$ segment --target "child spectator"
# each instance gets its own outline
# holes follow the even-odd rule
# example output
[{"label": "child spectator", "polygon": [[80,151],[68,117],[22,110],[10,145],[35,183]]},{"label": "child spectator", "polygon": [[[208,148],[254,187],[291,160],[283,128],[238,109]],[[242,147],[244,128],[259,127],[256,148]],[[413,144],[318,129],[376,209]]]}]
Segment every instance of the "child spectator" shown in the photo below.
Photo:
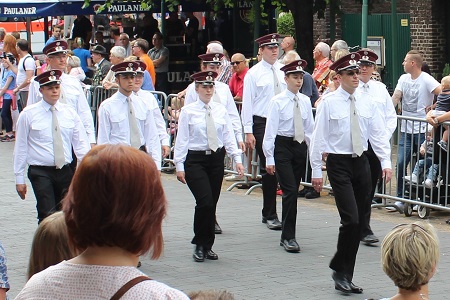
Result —
[{"label": "child spectator", "polygon": [[[16,74],[12,71],[11,66],[16,64],[15,63],[16,60],[12,53],[8,53],[2,62],[4,70],[2,76],[0,88],[0,97],[3,101],[3,104],[1,113],[1,117],[6,130],[6,135],[0,139],[3,142],[7,142],[14,141],[15,137],[13,133],[13,124],[12,111],[17,110],[17,101],[16,96],[13,92],[13,90],[16,86]],[[11,64],[6,63],[5,60],[8,60]]]},{"label": "child spectator", "polygon": [[35,274],[53,265],[55,265],[65,260],[71,259],[77,255],[77,253],[69,241],[68,234],[63,212],[59,211],[45,218],[38,227],[35,233],[32,244],[28,269],[28,279],[32,277]]},{"label": "child spectator", "polygon": [[[450,76],[445,76],[441,81],[442,92],[438,95],[435,109],[432,115],[434,117],[438,117],[449,111],[450,111]],[[437,143],[443,150],[447,151],[448,147],[448,136],[449,134],[448,130],[448,126],[444,125],[444,131],[441,140]]]},{"label": "child spectator", "polygon": [[4,249],[0,241],[0,300],[7,300],[8,298],[6,294],[6,292],[10,289],[10,285],[9,285],[7,273],[6,258]]},{"label": "child spectator", "polygon": [[425,169],[426,171],[426,178],[423,184],[428,188],[432,188],[433,184],[436,179],[439,166],[440,165],[432,163],[433,146],[432,129],[433,129],[431,125],[429,125],[427,136],[425,140],[420,147],[420,155],[425,158],[418,160],[415,166],[411,176],[405,176],[405,180],[407,180],[416,185],[420,178],[425,175]]}]

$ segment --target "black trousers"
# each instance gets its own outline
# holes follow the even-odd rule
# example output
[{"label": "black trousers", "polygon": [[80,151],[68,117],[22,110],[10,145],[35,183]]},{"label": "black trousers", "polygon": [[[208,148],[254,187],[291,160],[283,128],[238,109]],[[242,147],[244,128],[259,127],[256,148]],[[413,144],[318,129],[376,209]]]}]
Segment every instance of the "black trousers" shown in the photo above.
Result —
[{"label": "black trousers", "polygon": [[[378,158],[374,152],[369,142],[368,144],[368,150],[364,153],[367,157],[369,164],[370,168],[371,180],[372,187],[370,195],[370,199],[373,199],[379,182],[382,184],[382,173],[381,164]],[[361,233],[360,237],[362,238],[368,235],[373,235],[373,231],[372,231],[370,226],[371,210],[371,204],[364,213],[364,218],[361,224]]]},{"label": "black trousers", "polygon": [[299,143],[292,138],[280,136],[276,136],[274,154],[275,161],[276,175],[283,193],[282,198],[282,230],[281,239],[294,239],[296,235],[297,203],[297,195],[300,183],[305,174],[307,155],[307,147],[305,142]]},{"label": "black trousers", "polygon": [[359,247],[360,237],[360,224],[366,210],[371,204],[371,199],[370,197],[371,189],[370,166],[367,158],[364,154],[360,157],[353,158],[349,155],[329,154],[326,162],[328,175],[335,197],[335,201],[341,218],[337,246],[337,251],[332,259],[330,263],[330,268],[338,272],[342,272],[346,273],[349,279],[352,280],[357,252]]},{"label": "black trousers", "polygon": [[74,174],[70,165],[66,165],[61,169],[56,169],[55,167],[35,166],[30,166],[28,170],[28,177],[31,183],[37,201],[38,223],[39,223],[49,215],[61,209],[60,203],[70,185],[73,175]]},{"label": "black trousers", "polygon": [[215,223],[215,212],[217,203],[220,195],[224,172],[224,162],[225,148],[209,155],[188,152],[185,163],[185,178],[188,186],[195,198],[196,202],[194,217],[194,237],[191,243],[197,245],[202,246],[207,250],[211,249],[215,239],[214,227]]},{"label": "black trousers", "polygon": [[276,195],[277,187],[278,183],[275,175],[271,175],[266,172],[266,159],[262,149],[262,145],[265,131],[266,122],[266,118],[259,117],[257,116],[253,116],[253,134],[255,138],[256,142],[256,150],[260,160],[260,173],[262,177],[263,202],[262,217],[271,220],[277,218],[276,205]]}]

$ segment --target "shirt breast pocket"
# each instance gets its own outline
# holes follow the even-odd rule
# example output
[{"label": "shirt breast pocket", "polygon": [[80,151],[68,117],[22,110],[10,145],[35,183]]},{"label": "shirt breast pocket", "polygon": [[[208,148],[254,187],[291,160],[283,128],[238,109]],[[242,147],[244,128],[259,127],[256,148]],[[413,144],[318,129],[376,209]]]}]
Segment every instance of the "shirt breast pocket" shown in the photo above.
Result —
[{"label": "shirt breast pocket", "polygon": [[331,113],[330,116],[329,131],[331,135],[342,135],[346,130],[345,130],[347,125],[347,131],[351,127],[348,127],[349,123],[349,116],[347,115],[336,113]]},{"label": "shirt breast pocket", "polygon": [[128,126],[128,119],[127,119],[125,114],[119,114],[111,116],[111,135],[117,135],[122,134],[127,132]]},{"label": "shirt breast pocket", "polygon": [[293,113],[291,112],[281,112],[279,116],[280,118],[280,120],[285,121],[289,121],[287,120],[293,119]]},{"label": "shirt breast pocket", "polygon": [[39,137],[40,140],[47,140],[52,139],[52,131],[51,124],[49,123],[43,122],[39,122],[37,123],[33,123],[31,127],[32,132],[31,134],[35,136]]}]

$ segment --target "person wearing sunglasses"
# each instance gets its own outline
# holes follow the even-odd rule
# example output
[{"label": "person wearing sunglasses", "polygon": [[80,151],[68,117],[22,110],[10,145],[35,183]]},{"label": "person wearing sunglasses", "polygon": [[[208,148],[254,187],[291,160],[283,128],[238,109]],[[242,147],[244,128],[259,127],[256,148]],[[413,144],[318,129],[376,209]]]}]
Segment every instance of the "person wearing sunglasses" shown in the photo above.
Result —
[{"label": "person wearing sunglasses", "polygon": [[242,101],[243,87],[244,78],[246,74],[249,69],[246,59],[244,55],[240,53],[236,53],[231,57],[231,62],[233,73],[229,83],[229,87],[235,101]]},{"label": "person wearing sunglasses", "polygon": [[391,150],[389,139],[386,134],[385,124],[380,114],[374,113],[378,110],[374,101],[366,101],[357,90],[359,83],[359,76],[360,71],[358,62],[361,57],[359,53],[350,53],[333,63],[329,68],[336,71],[340,86],[336,91],[325,96],[316,113],[315,126],[310,145],[309,151],[312,170],[312,184],[317,192],[321,192],[323,183],[322,174],[322,155],[327,153],[326,167],[329,180],[334,193],[336,205],[341,219],[336,252],[329,265],[332,270],[332,277],[335,283],[335,289],[344,293],[362,293],[363,289],[352,283],[356,258],[360,241],[360,229],[364,216],[363,212],[371,205],[371,180],[369,163],[365,153],[368,148],[368,140],[381,163],[383,177],[389,182],[392,175],[390,154]]},{"label": "person wearing sunglasses", "polygon": [[[376,53],[368,49],[363,49],[357,52],[361,57],[358,62],[360,67],[359,82],[357,90],[361,92],[363,101],[372,101],[376,104],[379,114],[382,118],[386,129],[386,136],[390,139],[397,126],[397,115],[390,96],[385,85],[383,83],[375,81],[371,79],[372,75],[376,68],[376,63],[378,56]],[[381,192],[381,186],[383,182],[381,178],[382,169],[378,158],[372,148],[369,142],[366,154],[370,164],[372,187],[370,199],[374,199],[374,195],[379,181],[380,187],[378,190]],[[373,244],[380,241],[374,234],[370,226],[371,207],[367,205],[363,222],[361,225],[361,241],[367,245]],[[379,203],[382,201],[378,198]]]}]

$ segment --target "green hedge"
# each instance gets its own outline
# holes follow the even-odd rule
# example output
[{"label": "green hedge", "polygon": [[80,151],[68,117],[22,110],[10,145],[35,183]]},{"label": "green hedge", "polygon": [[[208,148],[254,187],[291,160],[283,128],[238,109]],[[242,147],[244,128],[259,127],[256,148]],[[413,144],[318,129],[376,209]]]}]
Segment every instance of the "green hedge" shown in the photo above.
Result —
[{"label": "green hedge", "polygon": [[277,19],[277,32],[281,35],[287,35],[295,37],[295,31],[294,20],[292,14],[292,13],[281,12],[283,13],[280,13]]}]

